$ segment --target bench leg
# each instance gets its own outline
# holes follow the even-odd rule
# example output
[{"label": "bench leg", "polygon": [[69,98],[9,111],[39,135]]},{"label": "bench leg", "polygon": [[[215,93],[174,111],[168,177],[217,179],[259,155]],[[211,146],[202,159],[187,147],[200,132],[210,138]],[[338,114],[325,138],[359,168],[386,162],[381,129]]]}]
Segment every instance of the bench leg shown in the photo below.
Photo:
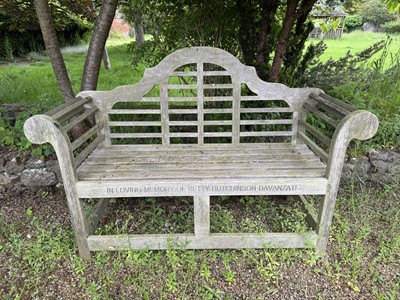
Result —
[{"label": "bench leg", "polygon": [[194,226],[195,236],[206,236],[210,235],[210,197],[208,196],[194,196]]},{"label": "bench leg", "polygon": [[328,242],[330,229],[332,222],[336,200],[337,193],[337,189],[332,189],[334,190],[328,188],[328,192],[324,197],[323,202],[320,204],[318,218],[317,231],[318,237],[316,247],[317,251],[322,253],[326,253],[327,245]]},{"label": "bench leg", "polygon": [[89,261],[91,256],[87,240],[89,228],[85,214],[83,201],[78,198],[77,193],[75,193],[75,189],[71,188],[68,192],[66,189],[66,194],[68,202],[68,205],[70,212],[72,224],[74,230],[80,257],[85,260]]}]

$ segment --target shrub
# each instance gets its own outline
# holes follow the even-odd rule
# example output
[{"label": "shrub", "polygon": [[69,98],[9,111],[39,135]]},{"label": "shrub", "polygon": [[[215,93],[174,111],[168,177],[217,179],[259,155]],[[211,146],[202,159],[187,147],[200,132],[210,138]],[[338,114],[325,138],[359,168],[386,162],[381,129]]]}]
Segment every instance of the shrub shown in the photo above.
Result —
[{"label": "shrub", "polygon": [[388,22],[380,26],[386,33],[400,33],[400,18],[399,20]]},{"label": "shrub", "polygon": [[351,16],[347,16],[345,20],[345,27],[347,31],[351,31],[358,28],[362,26],[362,17],[359,15],[349,15]]},{"label": "shrub", "polygon": [[376,25],[379,25],[392,21],[396,18],[394,14],[390,14],[387,9],[384,3],[379,0],[369,0],[365,2],[364,2],[360,10],[360,15],[362,16],[363,22],[367,22],[372,23]]}]

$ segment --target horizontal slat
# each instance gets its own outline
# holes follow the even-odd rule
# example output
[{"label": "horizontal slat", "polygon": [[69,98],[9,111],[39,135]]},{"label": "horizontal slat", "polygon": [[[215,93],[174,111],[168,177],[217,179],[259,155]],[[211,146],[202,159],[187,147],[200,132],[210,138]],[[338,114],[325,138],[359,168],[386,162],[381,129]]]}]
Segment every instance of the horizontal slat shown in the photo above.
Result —
[{"label": "horizontal slat", "polygon": [[56,119],[58,119],[58,117],[66,112],[69,112],[70,110],[74,110],[77,107],[83,105],[88,102],[91,101],[91,97],[80,98],[82,97],[77,97],[77,98],[62,104],[56,107],[45,113],[47,115],[52,117]]},{"label": "horizontal slat", "polygon": [[240,132],[240,137],[255,137],[262,136],[266,137],[279,136],[292,136],[294,132],[290,131],[253,131],[251,132]]},{"label": "horizontal slat", "polygon": [[213,233],[209,235],[196,236],[193,234],[152,234],[130,235],[117,235],[97,236],[91,235],[87,238],[90,251],[98,251],[105,250],[110,251],[140,249],[149,249],[156,250],[176,248],[181,249],[229,249],[252,248],[258,248],[263,249],[267,247],[274,248],[313,248],[316,244],[317,236],[313,231],[305,234],[287,233],[267,233],[247,234],[241,233],[231,234]]},{"label": "horizontal slat", "polygon": [[227,71],[203,71],[203,75],[206,76],[231,76],[229,72]]},{"label": "horizontal slat", "polygon": [[242,113],[263,113],[280,112],[292,112],[294,111],[290,108],[289,107],[285,108],[275,107],[277,108],[241,108],[240,111]]},{"label": "horizontal slat", "polygon": [[279,153],[283,150],[300,152],[307,151],[311,153],[308,149],[306,145],[302,144],[280,143],[241,143],[236,145],[230,144],[207,144],[201,145],[195,144],[191,145],[173,144],[167,146],[163,145],[116,145],[104,146],[96,150],[96,153],[104,153],[111,151],[114,153],[122,152],[124,153],[138,151],[143,151],[144,153],[148,153],[159,152],[163,153],[168,152],[182,152],[186,153],[202,151],[211,151],[215,153],[220,153],[240,151],[267,151],[271,154],[271,150]]},{"label": "horizontal slat", "polygon": [[308,132],[309,132],[316,138],[325,145],[325,146],[330,147],[331,141],[331,139],[322,133],[316,128],[307,123],[302,123],[305,127]]},{"label": "horizontal slat", "polygon": [[233,87],[233,85],[231,84],[204,84],[203,87],[205,89],[232,89]]},{"label": "horizontal slat", "polygon": [[79,153],[80,154],[75,157],[75,166],[78,167],[95,148],[104,140],[104,136],[99,134],[96,138],[95,140],[94,140]]},{"label": "horizontal slat", "polygon": [[67,132],[87,118],[89,116],[97,111],[98,111],[98,107],[94,107],[90,109],[85,111],[85,112],[77,117],[72,119],[65,127],[64,125],[64,130]]},{"label": "horizontal slat", "polygon": [[306,103],[304,105],[305,108],[323,120],[327,123],[336,128],[338,124],[338,122],[322,112],[317,109]]},{"label": "horizontal slat", "polygon": [[162,137],[162,133],[110,133],[109,136],[111,138],[153,138]]},{"label": "horizontal slat", "polygon": [[113,109],[109,111],[109,114],[159,114],[161,113],[160,109]]},{"label": "horizontal slat", "polygon": [[169,121],[169,125],[172,126],[196,126],[198,125],[198,121]]},{"label": "horizontal slat", "polygon": [[274,120],[240,120],[240,125],[267,125],[284,124],[293,124],[293,120],[291,119],[278,119]]},{"label": "horizontal slat", "polygon": [[120,126],[124,127],[125,126],[161,126],[161,121],[109,121],[108,123],[110,127],[115,126]]},{"label": "horizontal slat", "polygon": [[196,114],[197,116],[198,111],[197,109],[169,109],[168,112],[170,114]]},{"label": "horizontal slat", "polygon": [[265,169],[243,169],[232,171],[234,170],[212,170],[212,173],[208,170],[175,170],[167,171],[143,169],[140,173],[132,170],[100,173],[87,171],[78,173],[79,180],[117,180],[132,179],[136,180],[141,179],[182,179],[189,178],[194,180],[201,179],[219,179],[226,178],[224,179],[235,178],[239,179],[244,178],[295,178],[322,177],[325,173],[325,168],[317,169],[297,168],[299,169],[284,169],[277,171],[271,172],[271,170]]},{"label": "horizontal slat", "polygon": [[345,115],[339,112],[333,108],[322,103],[317,103],[315,107],[319,110],[326,112],[340,120],[345,117]]},{"label": "horizontal slat", "polygon": [[198,132],[170,132],[170,137],[177,137],[175,138],[179,137],[183,138],[184,137],[198,137]]},{"label": "horizontal slat", "polygon": [[204,132],[204,137],[232,137],[232,132]]},{"label": "horizontal slat", "polygon": [[174,89],[197,89],[197,84],[168,84],[167,87],[169,90]]},{"label": "horizontal slat", "polygon": [[83,163],[79,169],[80,174],[88,173],[119,172],[151,170],[157,170],[161,172],[169,171],[192,170],[190,171],[203,170],[247,170],[264,169],[273,170],[304,169],[325,169],[325,165],[318,161],[271,161],[262,163],[258,162],[257,163],[243,162],[227,162],[219,164],[206,162],[192,163],[145,163],[123,164],[107,164],[100,162],[94,166],[93,164]]},{"label": "horizontal slat", "polygon": [[358,110],[357,109],[346,103],[330,96],[326,94],[322,93],[319,96],[328,100],[331,102],[336,104],[342,107],[350,112],[354,111]]},{"label": "horizontal slat", "polygon": [[320,147],[313,141],[303,133],[301,132],[298,133],[298,134],[301,139],[307,144],[314,153],[320,157],[323,162],[327,163],[328,161],[328,154]]},{"label": "horizontal slat", "polygon": [[93,134],[98,133],[99,130],[103,127],[103,123],[98,123],[100,124],[97,124],[88,130],[74,141],[71,145],[72,150],[74,150],[81,146],[84,143],[91,137],[92,137]]},{"label": "horizontal slat", "polygon": [[77,181],[78,196],[81,198],[124,197],[180,196],[225,195],[276,195],[280,194],[291,195],[307,195],[311,194],[316,195],[326,194],[327,179],[322,177],[315,177],[307,178],[303,177],[283,178],[248,178],[238,179],[231,176],[230,178],[221,178],[203,179],[200,181],[197,179],[183,178],[178,181],[176,179],[168,180],[164,179],[154,180],[146,179],[140,180],[132,178],[119,180],[107,180]]},{"label": "horizontal slat", "polygon": [[232,121],[230,120],[215,120],[211,121],[203,121],[203,123],[205,126],[212,125],[232,125]]},{"label": "horizontal slat", "polygon": [[330,107],[340,113],[344,116],[351,112],[343,107],[342,105],[338,105],[338,104],[325,98],[319,96],[313,93],[312,92],[309,96],[313,99],[326,106]]},{"label": "horizontal slat", "polygon": [[186,71],[188,72],[182,71],[175,71],[171,73],[171,76],[175,76],[184,77],[188,76],[195,77],[197,76],[197,72],[195,71]]},{"label": "horizontal slat", "polygon": [[196,97],[168,97],[168,102],[197,102],[198,98]]}]

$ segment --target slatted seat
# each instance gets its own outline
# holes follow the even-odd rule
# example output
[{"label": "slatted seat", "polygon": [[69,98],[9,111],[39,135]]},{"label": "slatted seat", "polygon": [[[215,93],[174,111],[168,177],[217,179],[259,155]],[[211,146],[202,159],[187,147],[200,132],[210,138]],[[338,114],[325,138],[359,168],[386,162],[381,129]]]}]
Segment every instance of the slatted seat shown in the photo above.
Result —
[{"label": "slatted seat", "polygon": [[[25,135],[34,143],[50,142],[54,147],[59,161],[80,255],[86,259],[90,259],[90,251],[179,247],[208,249],[217,248],[313,247],[322,252],[326,249],[340,177],[347,146],[352,139],[367,139],[375,134],[378,124],[377,117],[366,111],[360,111],[323,93],[320,89],[302,88],[293,89],[277,83],[268,83],[259,79],[254,68],[242,65],[235,57],[220,49],[205,47],[180,49],[167,57],[156,67],[146,70],[142,80],[135,85],[119,87],[111,91],[82,91],[76,100],[57,107],[46,114],[32,117],[25,122]],[[298,199],[303,206],[311,229],[309,233],[282,233],[242,234],[210,233],[210,197],[214,195],[282,195]],[[194,202],[194,234],[100,236],[92,234],[111,197],[193,196]],[[90,216],[86,216],[84,198],[99,198]],[[78,137],[73,130],[89,120],[93,123],[88,130]],[[307,200],[306,195],[323,195],[318,207],[314,208]]]}]

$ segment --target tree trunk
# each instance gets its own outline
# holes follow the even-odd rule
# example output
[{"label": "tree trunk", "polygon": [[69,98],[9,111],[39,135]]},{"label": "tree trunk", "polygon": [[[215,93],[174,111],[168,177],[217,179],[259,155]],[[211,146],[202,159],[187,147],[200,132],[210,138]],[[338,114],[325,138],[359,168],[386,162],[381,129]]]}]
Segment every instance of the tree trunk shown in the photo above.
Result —
[{"label": "tree trunk", "polygon": [[111,64],[107,49],[108,48],[104,47],[103,56],[103,60],[104,68],[107,70],[111,70]]},{"label": "tree trunk", "polygon": [[47,53],[49,55],[54,73],[56,77],[62,96],[65,102],[75,98],[75,95],[73,91],[66,67],[63,58],[57,38],[51,14],[47,0],[34,0],[35,7],[39,22],[44,41]]},{"label": "tree trunk", "polygon": [[118,2],[118,0],[104,0],[101,6],[99,14],[96,19],[87,55],[82,78],[81,90],[96,90],[101,65],[101,61],[105,47],[106,42],[116,10]]},{"label": "tree trunk", "polygon": [[143,44],[145,40],[144,36],[144,32],[142,23],[136,22],[134,24],[135,37],[136,43],[136,47],[138,47]]},{"label": "tree trunk", "polygon": [[285,15],[279,37],[272,65],[268,76],[270,81],[274,82],[278,81],[283,59],[288,45],[289,36],[294,25],[297,19],[307,12],[318,0],[306,0],[302,2],[302,6],[298,9],[297,8],[300,0],[287,0],[287,6]]},{"label": "tree trunk", "polygon": [[295,22],[295,18],[294,14],[296,10],[299,0],[287,0],[287,6],[286,11],[284,19],[282,23],[282,27],[280,32],[278,41],[272,65],[268,76],[270,81],[274,82],[278,81],[282,62],[285,52],[287,48],[288,39],[293,26]]}]

